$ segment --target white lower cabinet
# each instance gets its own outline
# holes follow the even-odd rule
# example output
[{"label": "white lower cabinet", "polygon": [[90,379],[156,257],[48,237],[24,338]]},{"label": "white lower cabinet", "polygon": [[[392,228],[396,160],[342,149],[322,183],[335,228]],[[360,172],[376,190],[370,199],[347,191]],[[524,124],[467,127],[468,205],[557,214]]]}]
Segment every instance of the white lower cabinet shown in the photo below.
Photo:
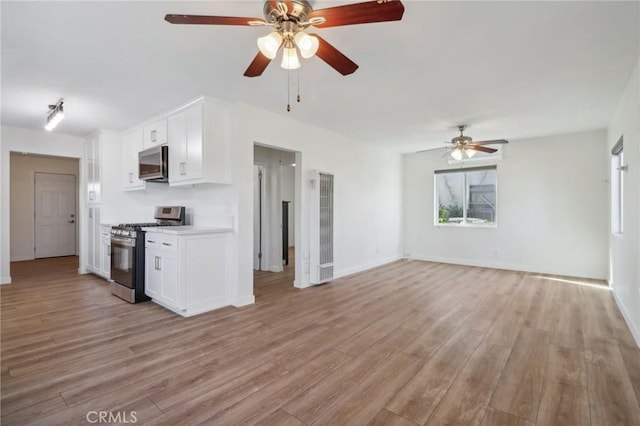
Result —
[{"label": "white lower cabinet", "polygon": [[145,267],[145,278],[146,282],[145,291],[148,296],[164,305],[181,308],[178,298],[178,256],[174,251],[161,248],[161,244],[175,244],[177,247],[177,241],[169,243],[163,238],[152,235],[146,237],[145,248],[146,252]]},{"label": "white lower cabinet", "polygon": [[226,257],[227,249],[228,233],[212,233],[181,235],[169,235],[160,229],[159,231],[147,231],[145,238],[145,293],[160,305],[185,317],[201,313],[229,305],[227,290],[228,274]]},{"label": "white lower cabinet", "polygon": [[96,205],[87,207],[87,225],[86,229],[87,243],[86,259],[85,264],[88,271],[106,279],[110,279],[110,234],[111,226],[100,224],[101,216],[101,207]]},{"label": "white lower cabinet", "polygon": [[105,279],[110,279],[111,253],[111,247],[110,236],[111,226],[107,225],[101,225],[101,255],[102,257],[101,274]]}]

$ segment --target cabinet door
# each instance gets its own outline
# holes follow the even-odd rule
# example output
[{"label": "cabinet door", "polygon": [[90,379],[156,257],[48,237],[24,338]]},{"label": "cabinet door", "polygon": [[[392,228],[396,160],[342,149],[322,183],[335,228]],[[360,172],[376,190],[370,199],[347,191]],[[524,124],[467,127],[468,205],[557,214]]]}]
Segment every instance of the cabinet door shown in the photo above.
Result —
[{"label": "cabinet door", "polygon": [[101,236],[100,215],[101,211],[99,207],[93,207],[93,233],[94,249],[93,266],[96,271],[99,272],[102,270],[101,242]]},{"label": "cabinet door", "polygon": [[100,272],[102,268],[101,243],[100,214],[100,208],[96,207],[88,207],[87,236],[87,258],[86,263],[88,268],[93,272]]},{"label": "cabinet door", "polygon": [[85,155],[86,159],[85,164],[86,168],[85,172],[86,178],[86,199],[88,203],[95,202],[95,194],[94,190],[95,182],[95,172],[94,174],[95,166],[94,167],[95,159],[95,137],[91,137],[86,141],[85,150]]},{"label": "cabinet door", "polygon": [[110,279],[110,263],[111,255],[110,251],[111,251],[110,237],[105,237],[103,234],[102,239],[102,251],[101,249],[102,256],[102,271],[101,271],[105,278]]},{"label": "cabinet door", "polygon": [[138,128],[126,133],[122,135],[122,186],[124,190],[136,190],[145,188],[145,181],[139,179],[138,166],[138,154],[143,148],[143,128]]},{"label": "cabinet door", "polygon": [[144,149],[150,148],[154,146],[162,145],[167,143],[167,118],[156,121],[144,127],[144,134],[143,143]]},{"label": "cabinet door", "polygon": [[176,254],[166,253],[162,253],[159,263],[160,273],[162,278],[161,291],[162,300],[169,304],[178,308],[182,307],[178,301],[179,289],[178,276],[178,258]]},{"label": "cabinet door", "polygon": [[203,123],[203,116],[204,108],[202,103],[193,106],[186,111],[187,119],[187,129],[186,174],[188,179],[197,179],[204,177],[204,165],[203,148],[204,144]]},{"label": "cabinet door", "polygon": [[161,299],[161,286],[162,280],[160,271],[158,267],[162,254],[158,250],[147,247],[145,257],[145,294],[154,299]]},{"label": "cabinet door", "polygon": [[87,203],[92,204],[96,204],[101,202],[101,138],[99,134],[97,134],[87,139],[85,147],[86,153],[86,167]]},{"label": "cabinet door", "polygon": [[108,279],[110,279],[111,255],[111,227],[106,225],[99,225],[101,230],[101,261],[102,267],[101,271],[103,276]]},{"label": "cabinet door", "polygon": [[171,183],[192,181],[203,178],[204,169],[203,146],[203,113],[204,109],[202,103],[198,103],[186,109],[171,116],[168,123],[169,131],[169,178]]},{"label": "cabinet door", "polygon": [[94,231],[94,211],[96,209],[92,207],[88,207],[87,218],[87,225],[86,229],[87,241],[87,251],[86,266],[91,270],[93,270],[95,266],[95,237],[96,235]]}]

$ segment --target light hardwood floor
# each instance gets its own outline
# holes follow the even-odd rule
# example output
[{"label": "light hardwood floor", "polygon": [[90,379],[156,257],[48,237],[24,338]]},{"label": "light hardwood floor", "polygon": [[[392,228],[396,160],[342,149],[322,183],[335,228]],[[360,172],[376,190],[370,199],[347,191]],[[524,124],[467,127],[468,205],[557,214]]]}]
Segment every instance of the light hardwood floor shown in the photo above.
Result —
[{"label": "light hardwood floor", "polygon": [[185,319],[151,303],[131,305],[110,295],[106,281],[91,275],[78,276],[76,257],[12,263],[13,284],[1,287],[2,425],[42,424],[85,424],[107,410],[117,419],[142,424],[189,425],[197,424],[232,425],[243,423],[270,425],[338,424],[361,425],[640,425],[640,354],[607,288],[594,284],[587,286],[532,274],[413,261],[400,261],[321,286],[298,291],[291,287],[293,267],[280,274],[256,273],[256,304],[239,309],[231,307]]}]

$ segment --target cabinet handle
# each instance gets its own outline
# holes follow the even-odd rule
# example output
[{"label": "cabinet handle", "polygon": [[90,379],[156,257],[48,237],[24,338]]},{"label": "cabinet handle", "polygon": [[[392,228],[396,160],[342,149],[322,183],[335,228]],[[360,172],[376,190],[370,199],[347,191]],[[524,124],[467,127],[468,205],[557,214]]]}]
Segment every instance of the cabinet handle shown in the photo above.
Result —
[{"label": "cabinet handle", "polygon": [[156,257],[157,261],[156,260],[157,264],[157,270],[160,271],[161,271],[161,257]]},{"label": "cabinet handle", "polygon": [[107,245],[107,256],[110,257],[111,249],[111,245],[109,245],[111,244]]},{"label": "cabinet handle", "polygon": [[180,174],[182,175],[186,175],[186,162],[181,162],[180,165]]},{"label": "cabinet handle", "polygon": [[171,247],[174,245],[172,244],[163,242],[162,244],[163,246],[167,246]]},{"label": "cabinet handle", "polygon": [[89,211],[89,218],[93,218],[93,209],[90,208]]},{"label": "cabinet handle", "polygon": [[159,260],[158,256],[154,256],[155,263],[154,268],[156,270],[158,270],[158,258]]},{"label": "cabinet handle", "polygon": [[152,142],[156,142],[157,140],[157,132],[156,130],[152,130],[151,133],[151,140]]},{"label": "cabinet handle", "polygon": [[133,174],[131,171],[129,174],[128,172],[129,178],[129,183],[133,183]]}]

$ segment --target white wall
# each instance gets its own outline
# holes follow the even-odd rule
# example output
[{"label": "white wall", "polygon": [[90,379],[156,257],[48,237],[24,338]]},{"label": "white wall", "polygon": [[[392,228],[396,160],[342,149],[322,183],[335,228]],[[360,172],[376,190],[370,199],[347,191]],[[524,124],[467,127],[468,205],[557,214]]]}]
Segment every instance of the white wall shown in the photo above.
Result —
[{"label": "white wall", "polygon": [[[35,186],[34,177],[36,172],[55,173],[67,174],[76,176],[76,197],[78,193],[77,189],[79,173],[79,160],[74,158],[55,157],[36,155],[24,155],[20,153],[11,153],[10,164],[10,233],[11,237],[10,246],[10,257],[11,261],[29,260],[34,259],[35,234],[34,223],[34,196]],[[78,233],[76,229],[76,254],[78,251]],[[78,216],[78,205],[76,201],[76,219]]]},{"label": "white wall", "polygon": [[628,166],[628,171],[623,173],[624,186],[623,199],[624,230],[622,235],[610,235],[610,273],[609,278],[617,302],[639,346],[640,344],[640,207],[640,60],[635,68],[609,126],[607,135],[608,143],[605,155],[609,158],[611,149],[622,135],[624,139],[624,161]]},{"label": "white wall", "polygon": [[[65,157],[80,158],[83,165],[84,153],[84,139],[54,132],[49,132],[5,126],[0,126],[0,191],[1,197],[0,220],[1,239],[0,246],[0,283],[4,284],[11,282],[10,271],[10,152],[25,152],[37,154]],[[84,185],[84,174],[81,166],[80,171],[80,186]],[[83,193],[80,191],[80,206],[84,202]]]},{"label": "white wall", "polygon": [[257,143],[299,152],[296,156],[296,178],[302,181],[301,187],[296,189],[296,210],[301,209],[301,220],[295,223],[296,264],[303,266],[296,269],[296,287],[309,286],[309,175],[311,170],[320,170],[333,173],[335,177],[334,201],[335,205],[335,275],[341,276],[391,261],[399,258],[401,254],[402,204],[402,160],[400,155],[351,140],[324,129],[296,121],[284,116],[239,103],[236,107],[238,146],[235,155],[241,155],[245,160],[239,162],[239,184],[242,188],[239,201],[239,282],[239,291],[244,294],[250,291],[252,267],[252,180],[253,144]]},{"label": "white wall", "polygon": [[572,276],[604,279],[607,275],[607,158],[602,155],[607,140],[604,130],[585,133],[512,141],[504,149],[504,159],[497,162],[497,227],[486,228],[434,226],[434,170],[457,168],[449,165],[440,150],[404,155],[404,253],[411,258]]}]

